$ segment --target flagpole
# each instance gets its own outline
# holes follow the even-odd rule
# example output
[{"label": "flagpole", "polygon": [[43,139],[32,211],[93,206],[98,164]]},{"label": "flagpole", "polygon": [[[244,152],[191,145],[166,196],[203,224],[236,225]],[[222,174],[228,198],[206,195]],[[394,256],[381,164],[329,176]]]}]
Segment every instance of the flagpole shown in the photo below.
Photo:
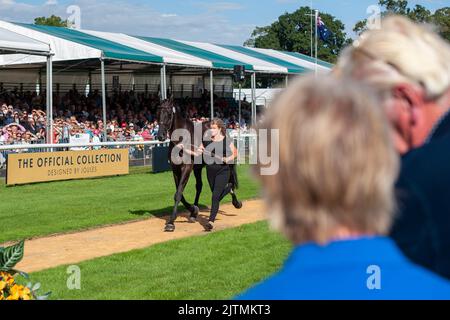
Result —
[{"label": "flagpole", "polygon": [[317,68],[318,58],[318,26],[317,24],[319,12],[318,10],[315,10],[315,74],[317,77],[317,72],[318,72]]},{"label": "flagpole", "polygon": [[311,11],[310,18],[310,56],[313,57],[313,14],[312,10],[313,5],[313,1],[311,0],[310,3],[310,13]]}]

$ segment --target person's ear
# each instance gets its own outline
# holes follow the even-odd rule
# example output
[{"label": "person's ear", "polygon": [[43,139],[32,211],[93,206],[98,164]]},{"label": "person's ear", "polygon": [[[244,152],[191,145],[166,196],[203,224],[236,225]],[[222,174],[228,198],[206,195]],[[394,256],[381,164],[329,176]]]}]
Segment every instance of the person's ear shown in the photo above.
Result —
[{"label": "person's ear", "polygon": [[425,93],[423,88],[410,84],[404,83],[403,84],[399,84],[394,87],[393,92],[395,98],[400,99],[404,101],[408,104],[411,114],[411,125],[414,125],[421,121],[423,115],[425,110],[422,108],[426,105],[425,100]]},{"label": "person's ear", "polygon": [[443,93],[439,99],[439,104],[441,104],[443,106],[450,106],[450,87],[444,94]]},{"label": "person's ear", "polygon": [[409,104],[411,108],[419,108],[423,106],[425,101],[424,100],[424,90],[421,88],[412,84],[402,83],[394,86],[393,90],[393,94],[395,98],[399,98],[405,100]]}]

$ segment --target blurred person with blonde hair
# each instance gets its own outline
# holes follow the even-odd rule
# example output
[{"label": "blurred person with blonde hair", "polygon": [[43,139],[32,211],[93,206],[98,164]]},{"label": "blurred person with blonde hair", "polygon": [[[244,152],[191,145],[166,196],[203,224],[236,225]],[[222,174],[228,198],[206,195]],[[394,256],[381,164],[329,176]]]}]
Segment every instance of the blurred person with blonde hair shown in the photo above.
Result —
[{"label": "blurred person with blonde hair", "polygon": [[[403,154],[428,142],[438,139],[450,131],[450,117],[448,113],[450,106],[450,44],[425,27],[414,23],[406,18],[399,16],[390,16],[382,21],[381,29],[367,31],[341,54],[337,67],[337,73],[345,77],[362,80],[370,84],[383,97],[383,104],[390,118],[396,129],[396,148]],[[435,126],[439,120],[441,126]]]},{"label": "blurred person with blonde hair", "polygon": [[[259,129],[278,130],[280,145],[268,144],[268,150],[279,149],[278,172],[273,175],[260,175],[272,225],[283,233],[295,246],[281,270],[268,279],[252,288],[237,298],[245,300],[358,299],[450,299],[450,284],[436,275],[410,262],[387,236],[392,221],[395,207],[394,184],[398,171],[398,156],[394,148],[387,119],[379,107],[376,97],[359,85],[349,81],[345,82],[329,77],[309,77],[298,80],[278,97],[267,113]],[[263,169],[265,165],[259,164],[256,169]]]},{"label": "blurred person with blonde hair", "polygon": [[450,279],[450,108],[450,44],[423,25],[416,24],[406,18],[398,16],[390,16],[382,21],[381,29],[367,31],[351,46],[344,51],[339,59],[336,71],[337,77],[353,79],[367,84],[376,90],[382,101],[380,105],[386,112],[392,124],[396,149],[403,154],[400,177],[397,184],[399,215],[390,234],[407,256],[415,262]]}]

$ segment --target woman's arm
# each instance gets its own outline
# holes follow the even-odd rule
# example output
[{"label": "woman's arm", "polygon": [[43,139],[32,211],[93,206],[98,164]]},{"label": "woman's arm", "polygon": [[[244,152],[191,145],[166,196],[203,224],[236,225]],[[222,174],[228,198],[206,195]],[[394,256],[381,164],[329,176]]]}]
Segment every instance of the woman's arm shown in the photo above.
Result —
[{"label": "woman's arm", "polygon": [[183,144],[182,145],[181,143],[176,146],[178,147],[188,154],[196,157],[202,155],[204,150],[204,148],[203,143],[198,149],[197,147],[197,151],[192,151],[191,149],[187,148],[185,148]]},{"label": "woman's arm", "polygon": [[238,152],[232,141],[229,146],[232,152],[232,155],[228,157],[223,157],[223,159],[224,163],[228,163],[233,161],[237,158],[238,154]]}]

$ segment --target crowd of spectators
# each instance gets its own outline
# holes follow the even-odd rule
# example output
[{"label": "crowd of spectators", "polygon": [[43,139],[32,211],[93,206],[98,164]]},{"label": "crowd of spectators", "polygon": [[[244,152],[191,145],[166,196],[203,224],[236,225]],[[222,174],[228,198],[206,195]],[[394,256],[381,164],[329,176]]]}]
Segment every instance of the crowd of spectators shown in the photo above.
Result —
[{"label": "crowd of spectators", "polygon": [[[115,92],[107,97],[107,118],[106,129],[108,141],[152,141],[158,132],[157,111],[160,101],[158,94],[147,94],[128,91],[126,92]],[[44,91],[40,94],[33,92],[21,92],[17,89],[10,91],[3,91],[0,95],[0,144],[7,145],[41,143],[46,142],[46,95]],[[89,134],[91,141],[103,140],[104,128],[102,109],[102,98],[99,92],[95,91],[86,96],[75,90],[72,90],[64,94],[54,94],[54,120],[52,138],[54,143],[69,143],[71,136],[82,134]],[[215,116],[223,119],[231,134],[235,134],[239,129],[245,131],[250,117],[250,104],[244,101],[242,105],[242,122],[238,123],[238,112],[237,103],[229,99],[215,97]],[[208,121],[210,110],[210,94],[206,92],[198,99],[184,98],[175,101],[186,112],[185,116],[194,121]]]}]

